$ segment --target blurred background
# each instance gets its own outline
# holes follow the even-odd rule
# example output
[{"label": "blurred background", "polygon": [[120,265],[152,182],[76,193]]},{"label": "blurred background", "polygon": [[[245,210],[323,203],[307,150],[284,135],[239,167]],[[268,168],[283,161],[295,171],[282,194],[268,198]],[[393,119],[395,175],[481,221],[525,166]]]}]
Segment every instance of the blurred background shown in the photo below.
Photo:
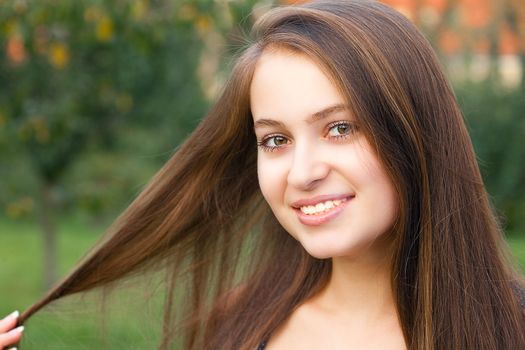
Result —
[{"label": "blurred background", "polygon": [[[247,44],[244,38],[254,20],[274,5],[291,4],[295,1],[213,0],[184,1],[180,0],[0,0],[0,301],[0,312],[4,314],[15,309],[23,310],[68,271],[134,197],[204,116],[229,72],[234,54]],[[506,231],[509,244],[520,265],[525,268],[525,120],[525,5],[522,0],[384,0],[421,28],[435,49],[454,87],[469,128],[488,190]],[[55,342],[49,349],[60,349]]]}]

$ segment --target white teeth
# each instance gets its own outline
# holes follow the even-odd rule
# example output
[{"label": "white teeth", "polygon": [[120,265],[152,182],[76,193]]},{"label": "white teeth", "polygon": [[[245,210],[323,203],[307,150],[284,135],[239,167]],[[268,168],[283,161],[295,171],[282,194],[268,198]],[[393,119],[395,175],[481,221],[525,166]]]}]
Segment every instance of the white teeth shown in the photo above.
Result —
[{"label": "white teeth", "polygon": [[346,201],[346,199],[341,199],[343,200],[329,200],[321,203],[317,203],[314,207],[314,205],[303,206],[299,209],[305,214],[309,215],[313,215],[328,211],[338,206],[342,203]]}]

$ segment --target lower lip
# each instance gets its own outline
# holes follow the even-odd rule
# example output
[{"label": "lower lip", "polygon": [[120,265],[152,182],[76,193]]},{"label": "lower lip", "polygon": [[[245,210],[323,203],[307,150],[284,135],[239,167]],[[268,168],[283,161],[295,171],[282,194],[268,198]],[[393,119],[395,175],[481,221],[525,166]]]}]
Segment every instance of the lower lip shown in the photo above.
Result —
[{"label": "lower lip", "polygon": [[349,197],[343,202],[339,205],[329,210],[329,211],[318,214],[309,215],[304,213],[299,209],[294,209],[296,212],[299,220],[302,224],[310,226],[318,226],[331,220],[337,217],[344,209],[348,203],[354,197]]}]

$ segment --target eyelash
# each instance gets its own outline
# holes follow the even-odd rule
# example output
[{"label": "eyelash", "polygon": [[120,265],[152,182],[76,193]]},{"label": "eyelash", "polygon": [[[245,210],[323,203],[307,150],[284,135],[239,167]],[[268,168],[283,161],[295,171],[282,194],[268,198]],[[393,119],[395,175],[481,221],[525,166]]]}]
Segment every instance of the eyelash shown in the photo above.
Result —
[{"label": "eyelash", "polygon": [[[327,134],[329,134],[331,130],[337,127],[342,126],[347,126],[349,129],[348,133],[340,135],[331,136],[331,138],[340,141],[345,139],[349,137],[358,130],[358,126],[355,122],[343,121],[337,121],[327,125]],[[262,140],[257,142],[258,147],[260,147],[263,151],[268,152],[272,152],[278,150],[284,146],[267,146],[267,142],[277,137],[281,137],[286,140],[286,137],[281,134],[271,134],[266,136]]]}]

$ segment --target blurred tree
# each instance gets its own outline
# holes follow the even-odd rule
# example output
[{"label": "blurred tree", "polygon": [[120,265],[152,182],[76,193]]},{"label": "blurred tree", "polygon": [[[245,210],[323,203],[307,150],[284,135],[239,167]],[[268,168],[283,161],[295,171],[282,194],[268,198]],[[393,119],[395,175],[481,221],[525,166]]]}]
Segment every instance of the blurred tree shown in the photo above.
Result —
[{"label": "blurred tree", "polygon": [[123,134],[128,139],[134,134],[144,137],[134,143],[148,143],[150,139],[165,149],[170,149],[180,141],[205,113],[207,105],[197,73],[205,37],[212,31],[226,32],[238,21],[236,14],[247,15],[255,1],[232,3],[204,0],[192,2],[133,0],[105,1],[100,0],[78,1],[59,0],[31,2],[24,0],[7,0],[0,2],[0,46],[4,50],[0,63],[0,155],[5,161],[22,160],[29,162],[38,192],[34,194],[40,224],[43,232],[44,252],[45,288],[49,287],[56,279],[56,243],[54,223],[60,191],[69,171],[87,150],[103,149],[107,155],[117,149]]},{"label": "blurred tree", "polygon": [[[463,112],[467,120],[487,188],[509,232],[525,232],[525,224],[521,218],[525,209],[525,148],[521,145],[525,129],[525,9],[521,0],[500,1],[496,0],[445,0],[441,1],[423,0],[413,0],[407,2],[413,5],[411,14],[414,22],[420,26],[436,49],[441,60],[449,70]],[[518,58],[518,67],[512,67],[515,76],[505,75],[501,73],[506,67],[503,58]],[[383,0],[393,4],[403,2],[394,0]],[[516,77],[521,73],[521,81]]]},{"label": "blurred tree", "polygon": [[525,211],[525,147],[523,147],[523,137],[525,133],[525,88],[510,90],[502,89],[496,84],[486,81],[482,83],[465,83],[456,85],[459,102],[467,120],[480,165],[481,170],[489,192],[496,207],[508,231],[512,233],[525,232],[525,223],[522,216]]}]

